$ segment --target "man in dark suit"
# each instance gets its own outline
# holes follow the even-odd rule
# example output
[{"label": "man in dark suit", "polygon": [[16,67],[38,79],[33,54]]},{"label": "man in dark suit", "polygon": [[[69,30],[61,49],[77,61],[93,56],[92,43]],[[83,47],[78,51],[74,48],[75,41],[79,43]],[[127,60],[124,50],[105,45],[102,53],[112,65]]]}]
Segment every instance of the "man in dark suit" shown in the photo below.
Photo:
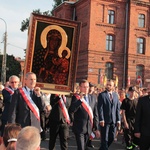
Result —
[{"label": "man in dark suit", "polygon": [[50,103],[52,107],[52,109],[49,116],[49,125],[50,129],[49,146],[49,150],[53,150],[55,147],[55,146],[57,135],[59,135],[61,150],[67,150],[68,148],[68,144],[69,128],[70,120],[69,115],[67,110],[68,106],[68,102],[65,96],[63,95],[52,94],[50,98]]},{"label": "man in dark suit", "polygon": [[11,104],[10,104],[11,106],[9,110],[9,117],[8,122],[11,123],[18,123],[22,126],[20,127],[31,126],[29,125],[37,127],[41,132],[40,119],[40,112],[43,111],[44,107],[43,103],[42,102],[40,89],[39,87],[35,87],[36,83],[36,76],[34,73],[30,72],[28,72],[25,76],[25,85],[23,88],[19,88],[19,89],[15,91],[12,97]]},{"label": "man in dark suit", "polygon": [[[95,92],[95,85],[94,84],[90,82],[89,85],[89,94],[91,94],[91,95],[96,97],[96,101],[97,100],[97,96]],[[87,146],[91,148],[94,148],[94,145],[92,143],[92,139],[90,138],[88,142]]]},{"label": "man in dark suit", "polygon": [[69,113],[71,117],[71,119],[73,123],[72,129],[75,135],[77,144],[77,149],[80,150],[85,150],[87,145],[88,140],[90,136],[93,132],[95,133],[97,137],[99,137],[98,122],[99,124],[98,118],[97,105],[96,101],[96,97],[87,93],[89,93],[89,82],[86,80],[82,80],[79,84],[80,94],[74,94],[72,98],[71,104],[69,109]]},{"label": "man in dark suit", "polygon": [[148,150],[150,147],[150,92],[149,95],[142,97],[139,98],[137,106],[135,122],[135,136],[138,138],[140,138],[140,150]]},{"label": "man in dark suit", "polygon": [[113,93],[114,87],[114,82],[112,80],[108,80],[107,82],[106,89],[105,91],[99,94],[98,99],[98,111],[100,124],[101,140],[101,145],[100,150],[108,150],[108,148],[111,144],[113,141],[116,134],[116,124],[119,128],[120,126],[120,105],[119,101],[118,96],[114,91]]},{"label": "man in dark suit", "polygon": [[13,75],[9,77],[9,86],[4,88],[2,91],[3,99],[4,109],[2,113],[2,122],[1,131],[1,135],[3,135],[4,128],[7,123],[8,119],[8,112],[10,107],[11,99],[11,98],[14,93],[14,89],[15,91],[18,87],[20,80],[16,75]]}]

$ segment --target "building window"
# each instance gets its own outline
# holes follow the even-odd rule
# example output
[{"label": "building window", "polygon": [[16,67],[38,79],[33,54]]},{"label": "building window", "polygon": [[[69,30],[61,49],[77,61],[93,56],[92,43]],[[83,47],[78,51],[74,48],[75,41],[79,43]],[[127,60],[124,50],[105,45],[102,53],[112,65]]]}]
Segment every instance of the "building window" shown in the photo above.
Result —
[{"label": "building window", "polygon": [[143,14],[139,14],[138,21],[138,26],[142,28],[146,27],[145,26],[145,15]]},{"label": "building window", "polygon": [[144,76],[144,66],[142,65],[137,65],[136,68],[136,79],[140,77],[141,77],[141,78],[143,82]]},{"label": "building window", "polygon": [[107,35],[106,38],[106,50],[109,51],[114,51],[114,36],[112,35]]},{"label": "building window", "polygon": [[137,53],[142,54],[146,53],[145,52],[145,39],[143,38],[137,38]]},{"label": "building window", "polygon": [[101,82],[101,69],[98,69],[98,84],[102,83]]},{"label": "building window", "polygon": [[108,23],[110,24],[114,24],[115,22],[115,11],[111,10],[108,10]]},{"label": "building window", "polygon": [[113,79],[113,63],[107,62],[105,66],[105,72],[107,79]]}]

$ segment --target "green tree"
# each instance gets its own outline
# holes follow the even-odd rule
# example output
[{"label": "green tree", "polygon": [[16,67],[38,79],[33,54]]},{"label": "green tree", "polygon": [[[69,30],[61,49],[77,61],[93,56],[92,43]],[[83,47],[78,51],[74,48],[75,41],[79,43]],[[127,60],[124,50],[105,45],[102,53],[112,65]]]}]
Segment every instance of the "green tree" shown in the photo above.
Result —
[{"label": "green tree", "polygon": [[[7,55],[7,59],[6,66],[7,67],[6,70],[6,82],[8,80],[11,75],[15,75],[20,76],[21,70],[21,66],[19,62],[15,59],[13,55]],[[0,70],[2,70],[2,61],[3,55],[0,55]],[[1,75],[2,71],[0,71],[0,82],[1,80]]]},{"label": "green tree", "polygon": [[[67,0],[52,0],[54,1],[54,5],[53,6],[52,11],[50,11],[49,10],[44,12],[40,12],[40,9],[34,10],[33,9],[33,13],[44,15],[48,16],[52,16],[52,13],[53,10],[63,2],[65,1],[69,1]],[[22,21],[20,30],[23,32],[28,29],[29,23],[30,18],[26,18],[26,19]]]},{"label": "green tree", "polygon": [[[54,1],[54,5],[53,6],[52,11],[48,11],[42,12],[40,12],[40,9],[34,10],[33,9],[33,13],[44,15],[48,16],[52,16],[52,12],[53,10],[63,2],[65,1],[69,1],[67,0],[52,0]],[[27,18],[21,22],[21,26],[20,30],[23,32],[28,29],[29,23],[30,18]],[[26,49],[24,49],[25,53],[26,55]]]},{"label": "green tree", "polygon": [[[27,18],[21,22],[21,26],[20,30],[23,32],[28,29],[29,23],[30,18]],[[49,16],[51,16],[51,12],[49,10],[44,12],[40,12],[40,9],[36,9],[38,10],[33,10],[33,13],[38,14]]]},{"label": "green tree", "polygon": [[67,1],[69,0],[52,0],[54,1],[54,5],[52,11],[54,9],[62,3],[62,2]]}]

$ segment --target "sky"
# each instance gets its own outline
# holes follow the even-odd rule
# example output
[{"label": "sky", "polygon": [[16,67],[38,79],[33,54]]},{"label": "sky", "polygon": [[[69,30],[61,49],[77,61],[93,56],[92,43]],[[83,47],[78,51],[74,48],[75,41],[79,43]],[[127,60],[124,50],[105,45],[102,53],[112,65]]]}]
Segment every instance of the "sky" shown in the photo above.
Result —
[{"label": "sky", "polygon": [[[21,27],[21,22],[27,18],[29,18],[31,13],[35,10],[40,9],[41,13],[42,12],[50,10],[51,11],[54,4],[53,0],[0,0],[0,18],[3,18],[1,19],[0,20],[0,53],[3,54],[4,48],[4,44],[3,40],[4,34],[7,27],[7,46],[6,50],[8,55],[12,55],[16,57],[21,57],[19,58],[24,59],[25,57],[24,49],[26,49],[28,35],[27,37],[27,31],[22,32],[20,29]],[[6,26],[5,24],[6,21]]]}]

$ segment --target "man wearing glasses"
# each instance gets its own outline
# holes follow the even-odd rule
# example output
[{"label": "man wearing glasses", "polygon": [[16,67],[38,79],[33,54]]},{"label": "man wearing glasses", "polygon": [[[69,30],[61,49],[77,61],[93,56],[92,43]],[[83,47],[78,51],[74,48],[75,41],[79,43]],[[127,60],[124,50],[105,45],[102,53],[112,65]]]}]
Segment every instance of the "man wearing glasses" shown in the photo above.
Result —
[{"label": "man wearing glasses", "polygon": [[74,94],[72,97],[71,106],[70,104],[69,112],[71,119],[71,120],[73,124],[72,129],[75,135],[77,146],[77,150],[83,150],[88,149],[87,146],[89,138],[94,138],[95,135],[98,138],[100,135],[99,131],[99,127],[98,123],[99,123],[98,117],[96,97],[90,94],[89,93],[89,83],[88,81],[83,79],[83,80],[80,81],[79,85],[80,93],[78,94]]},{"label": "man wearing glasses", "polygon": [[7,123],[8,119],[8,111],[10,106],[11,100],[11,98],[15,90],[17,89],[20,82],[19,76],[18,78],[16,75],[13,75],[9,77],[9,83],[8,87],[6,87],[2,90],[3,100],[4,105],[4,109],[2,113],[2,122],[1,131],[1,135],[3,135],[4,128]]}]

